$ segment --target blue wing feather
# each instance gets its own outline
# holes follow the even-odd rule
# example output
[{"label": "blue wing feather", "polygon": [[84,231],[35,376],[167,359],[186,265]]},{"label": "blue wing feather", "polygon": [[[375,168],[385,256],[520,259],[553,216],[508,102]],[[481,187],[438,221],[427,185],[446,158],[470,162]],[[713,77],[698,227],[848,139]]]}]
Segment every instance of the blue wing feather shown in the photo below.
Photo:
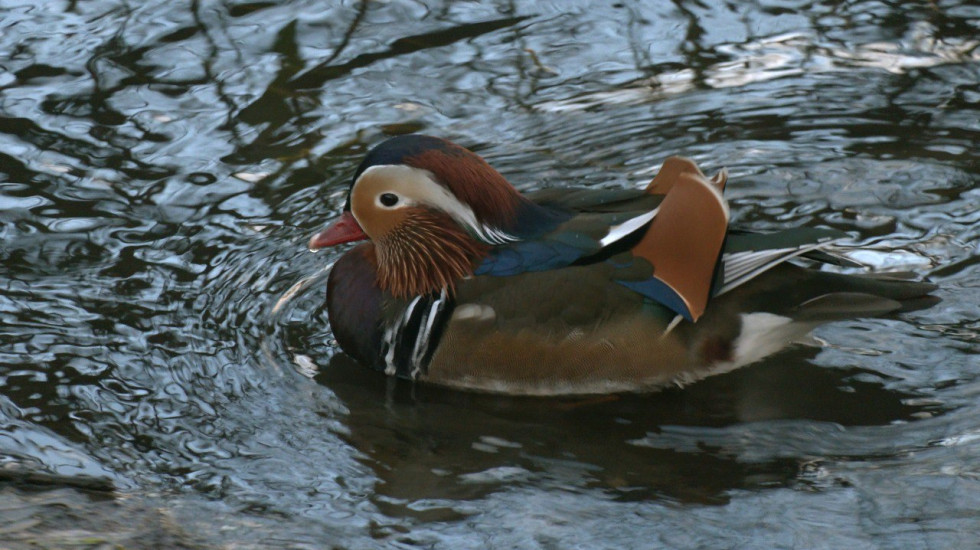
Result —
[{"label": "blue wing feather", "polygon": [[600,240],[607,235],[610,228],[645,212],[581,213],[576,215],[552,209],[541,209],[533,225],[528,221],[524,222],[520,231],[511,231],[521,240],[493,247],[475,271],[475,275],[508,276],[526,272],[545,271],[569,266],[582,258],[596,254],[604,248]]},{"label": "blue wing feather", "polygon": [[542,271],[567,267],[589,252],[573,245],[556,241],[522,241],[516,243],[495,247],[475,270],[475,275],[508,276],[525,272]]},{"label": "blue wing feather", "polygon": [[685,302],[678,293],[665,283],[655,278],[651,278],[641,281],[632,281],[616,280],[615,282],[659,303],[669,308],[675,312],[683,316],[687,321],[692,321],[693,317]]}]

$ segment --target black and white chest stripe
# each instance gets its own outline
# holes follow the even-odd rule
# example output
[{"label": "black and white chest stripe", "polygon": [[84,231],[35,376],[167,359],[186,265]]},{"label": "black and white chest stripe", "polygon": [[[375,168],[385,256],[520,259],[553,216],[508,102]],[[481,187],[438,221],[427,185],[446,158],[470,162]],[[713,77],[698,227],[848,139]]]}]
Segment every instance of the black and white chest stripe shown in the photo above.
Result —
[{"label": "black and white chest stripe", "polygon": [[429,294],[413,298],[400,314],[395,317],[383,331],[382,344],[382,354],[385,374],[414,379],[425,374],[433,353],[439,342],[443,328],[451,316],[454,304],[445,288],[438,294]]}]

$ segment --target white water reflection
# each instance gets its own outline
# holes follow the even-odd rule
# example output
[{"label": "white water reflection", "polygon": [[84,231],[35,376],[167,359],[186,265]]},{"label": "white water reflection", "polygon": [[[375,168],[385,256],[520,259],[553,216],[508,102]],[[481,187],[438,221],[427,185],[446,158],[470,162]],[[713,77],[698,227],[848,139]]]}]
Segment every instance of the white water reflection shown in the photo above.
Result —
[{"label": "white water reflection", "polygon": [[916,22],[906,40],[899,42],[876,42],[854,45],[829,46],[825,39],[810,31],[786,33],[742,44],[721,45],[716,50],[733,58],[707,67],[701,72],[688,68],[629,83],[620,89],[587,94],[566,100],[541,103],[535,107],[546,112],[578,111],[602,105],[619,105],[649,102],[690,91],[702,84],[712,88],[730,88],[787,77],[832,72],[842,72],[858,68],[880,69],[895,74],[905,74],[911,70],[980,60],[980,40],[945,40],[937,36],[938,30],[927,22]]}]

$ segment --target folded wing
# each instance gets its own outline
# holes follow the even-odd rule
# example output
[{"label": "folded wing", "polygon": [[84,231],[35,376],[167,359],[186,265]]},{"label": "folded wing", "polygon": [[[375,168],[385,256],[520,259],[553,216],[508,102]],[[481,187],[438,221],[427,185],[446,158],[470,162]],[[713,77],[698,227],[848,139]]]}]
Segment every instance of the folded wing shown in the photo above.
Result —
[{"label": "folded wing", "polygon": [[729,208],[723,194],[728,174],[723,170],[710,179],[689,158],[673,157],[666,160],[660,172],[644,190],[551,189],[537,192],[530,198],[548,211],[554,222],[533,237],[494,247],[475,271],[476,275],[506,276],[606,261],[615,267],[616,282],[668,308],[689,321],[696,321],[703,313],[712,297],[729,291],[783,262],[799,257],[843,263],[848,261],[827,251],[844,233],[827,229],[800,228],[769,234],[729,230]]}]

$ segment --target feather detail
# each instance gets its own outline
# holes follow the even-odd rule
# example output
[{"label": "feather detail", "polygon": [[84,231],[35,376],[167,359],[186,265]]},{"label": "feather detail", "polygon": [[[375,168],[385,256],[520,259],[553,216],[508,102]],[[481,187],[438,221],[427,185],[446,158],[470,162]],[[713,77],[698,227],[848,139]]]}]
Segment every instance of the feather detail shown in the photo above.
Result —
[{"label": "feather detail", "polygon": [[727,170],[723,169],[710,179],[706,177],[694,161],[685,157],[673,156],[666,159],[657,175],[647,187],[645,191],[650,194],[666,195],[682,175],[689,174],[707,181],[719,191],[724,191],[728,177]]},{"label": "feather detail", "polygon": [[397,298],[404,299],[445,289],[452,294],[456,280],[473,274],[474,267],[487,255],[489,247],[473,238],[448,215],[425,208],[413,208],[404,221],[376,242],[378,261],[378,286]]},{"label": "feather detail", "polygon": [[696,321],[705,310],[709,299],[715,271],[726,236],[729,216],[728,206],[715,182],[700,175],[685,170],[678,172],[676,179],[669,180],[668,192],[643,238],[632,249],[633,255],[647,260],[654,268],[653,280],[641,284],[624,282],[620,283],[659,301],[691,321]]},{"label": "feather detail", "polygon": [[376,248],[373,243],[363,243],[350,250],[337,261],[330,272],[327,288],[327,305],[334,336],[343,350],[364,364],[374,365],[378,359],[377,352],[382,338],[379,320],[382,315],[382,293],[376,282],[377,265]]},{"label": "feather detail", "polygon": [[[415,154],[404,157],[403,161],[406,165],[427,170],[461,202],[471,207],[481,223],[492,227],[507,228],[513,225],[520,209],[529,202],[505,178],[478,155],[454,143],[436,138],[429,138],[429,148]],[[416,136],[420,141],[423,136]]]}]

